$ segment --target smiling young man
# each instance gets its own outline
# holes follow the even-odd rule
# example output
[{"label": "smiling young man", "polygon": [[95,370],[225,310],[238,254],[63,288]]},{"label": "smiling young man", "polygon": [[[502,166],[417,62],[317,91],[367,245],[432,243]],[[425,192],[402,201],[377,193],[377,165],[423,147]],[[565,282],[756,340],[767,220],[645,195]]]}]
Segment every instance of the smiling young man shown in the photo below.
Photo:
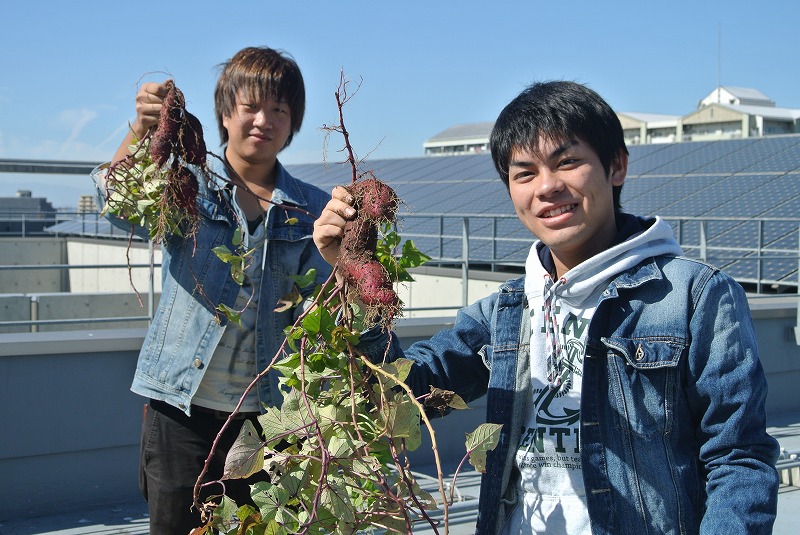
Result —
[{"label": "smiling young man", "polygon": [[[213,174],[194,169],[199,188],[196,205],[200,219],[197,234],[188,240],[172,234],[163,243],[162,296],[140,353],[131,390],[149,399],[142,430],[140,485],[150,511],[150,534],[181,535],[200,525],[200,513],[193,509],[193,489],[218,433],[255,376],[265,369],[283,343],[283,329],[294,322],[300,309],[276,311],[277,301],[295,288],[291,275],[302,275],[314,267],[320,284],[330,275],[330,267],[321,257],[311,239],[313,219],[305,213],[319,214],[330,196],[318,188],[295,179],[282,166],[277,157],[300,129],[306,105],[302,74],[293,59],[271,48],[244,48],[223,65],[215,90],[215,112],[222,143],[223,166],[216,158],[208,158]],[[281,403],[277,374],[270,373],[250,392],[221,440],[207,478],[220,479],[226,454],[246,419],[258,426],[257,417],[264,407]],[[129,145],[158,123],[162,102],[169,88],[163,83],[145,83],[136,96],[136,119],[113,159],[117,162],[129,154]],[[234,250],[234,232],[241,227],[246,248],[252,249],[241,286],[232,279],[229,266],[212,251],[220,245]],[[249,501],[249,480],[228,480],[224,492],[241,504]],[[241,312],[241,325],[229,321],[215,308],[220,304]],[[101,196],[105,195],[105,165],[93,172]],[[222,494],[222,487],[207,488],[203,495]],[[303,209],[288,212],[284,205]],[[301,289],[305,296],[314,288]]]},{"label": "smiling young man", "polygon": [[[429,385],[454,391],[468,400],[487,395],[487,421],[503,424],[499,445],[488,456],[482,483],[476,532],[516,534],[770,533],[777,507],[777,442],[765,432],[766,381],[759,359],[747,300],[741,286],[714,267],[683,257],[669,225],[660,218],[641,218],[621,212],[620,193],[626,176],[628,155],[618,117],[602,98],[584,85],[563,81],[532,84],[503,109],[495,123],[490,142],[495,167],[508,188],[517,215],[535,238],[522,277],[506,283],[494,294],[459,311],[453,327],[402,351],[395,336],[376,327],[363,333],[359,348],[374,360],[407,357],[415,363],[407,382],[418,396],[429,392]],[[314,229],[314,240],[328,263],[335,264],[345,221],[353,217],[352,200],[343,188],[337,188]]]}]

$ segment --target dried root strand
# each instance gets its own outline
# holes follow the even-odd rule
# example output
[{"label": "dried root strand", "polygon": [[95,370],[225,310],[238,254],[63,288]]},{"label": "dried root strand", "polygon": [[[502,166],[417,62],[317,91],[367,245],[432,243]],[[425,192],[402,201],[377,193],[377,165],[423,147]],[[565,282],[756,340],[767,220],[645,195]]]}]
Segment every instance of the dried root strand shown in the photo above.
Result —
[{"label": "dried root strand", "polygon": [[180,166],[170,171],[170,180],[168,181],[165,193],[165,200],[167,204],[177,207],[192,217],[197,216],[197,208],[195,202],[198,192],[198,185],[197,178],[185,167]]}]

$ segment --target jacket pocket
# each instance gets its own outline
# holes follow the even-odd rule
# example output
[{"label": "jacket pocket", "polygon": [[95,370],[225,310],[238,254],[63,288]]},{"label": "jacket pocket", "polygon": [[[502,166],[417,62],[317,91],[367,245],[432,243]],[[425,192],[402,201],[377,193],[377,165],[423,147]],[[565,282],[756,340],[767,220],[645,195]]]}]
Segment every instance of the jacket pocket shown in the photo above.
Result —
[{"label": "jacket pocket", "polygon": [[610,400],[615,407],[617,425],[621,429],[627,428],[645,440],[651,440],[670,433],[674,424],[674,409],[680,381],[680,363],[688,342],[679,338],[664,336],[652,336],[650,337],[628,338],[614,337],[601,339],[607,350],[610,396]]}]

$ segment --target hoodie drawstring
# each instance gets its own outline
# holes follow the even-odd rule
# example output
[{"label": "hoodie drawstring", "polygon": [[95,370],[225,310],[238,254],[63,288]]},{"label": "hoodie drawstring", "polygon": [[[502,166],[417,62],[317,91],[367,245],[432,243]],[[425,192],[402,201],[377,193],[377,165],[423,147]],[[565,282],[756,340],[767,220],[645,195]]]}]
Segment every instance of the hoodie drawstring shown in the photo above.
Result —
[{"label": "hoodie drawstring", "polygon": [[560,331],[557,320],[556,313],[556,289],[567,282],[563,277],[555,283],[549,274],[544,274],[544,320],[545,340],[547,355],[547,375],[548,385],[550,389],[555,389],[560,387],[563,382],[564,370],[564,353],[560,338]]}]

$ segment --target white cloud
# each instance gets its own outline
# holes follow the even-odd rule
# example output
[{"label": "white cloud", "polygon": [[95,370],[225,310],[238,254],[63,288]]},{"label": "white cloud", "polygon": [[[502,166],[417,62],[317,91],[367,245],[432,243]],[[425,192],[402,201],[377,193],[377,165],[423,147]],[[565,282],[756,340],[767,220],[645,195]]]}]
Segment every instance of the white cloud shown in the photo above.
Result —
[{"label": "white cloud", "polygon": [[76,152],[77,146],[86,144],[78,141],[81,132],[87,124],[97,117],[97,112],[93,110],[84,108],[80,109],[64,110],[58,115],[58,123],[63,124],[71,130],[66,140],[62,143],[60,148],[57,153],[60,158],[70,156]]},{"label": "white cloud", "polygon": [[109,147],[113,147],[113,151],[121,143],[129,128],[129,122],[127,120],[116,129],[108,136],[100,142],[97,146],[98,149],[104,150]]}]

